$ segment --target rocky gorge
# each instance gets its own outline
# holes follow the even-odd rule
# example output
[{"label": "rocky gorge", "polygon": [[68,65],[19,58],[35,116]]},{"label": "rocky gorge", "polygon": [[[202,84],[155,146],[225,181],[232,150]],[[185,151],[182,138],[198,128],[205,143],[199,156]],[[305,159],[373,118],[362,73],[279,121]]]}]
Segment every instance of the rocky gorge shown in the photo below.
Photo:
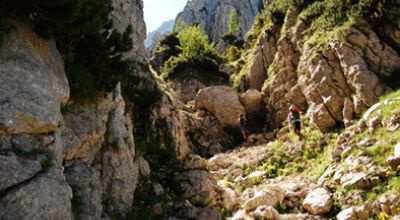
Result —
[{"label": "rocky gorge", "polygon": [[[219,67],[217,77],[208,75],[197,77],[205,71],[192,64],[181,67],[176,78],[163,77],[163,69],[149,64],[145,61],[143,7],[142,0],[113,0],[110,15],[114,28],[122,32],[132,25],[133,30],[129,35],[134,47],[120,56],[133,62],[127,75],[109,90],[99,91],[89,101],[75,97],[71,93],[73,84],[64,52],[59,47],[58,40],[41,36],[29,22],[16,19],[6,19],[11,28],[0,48],[0,219],[272,219],[400,219],[400,96],[397,82],[400,66],[400,27],[397,3],[382,3],[383,11],[378,21],[363,15],[332,29],[328,25],[321,29],[317,20],[329,20],[331,7],[337,7],[340,1],[328,0],[301,4],[278,1],[190,1],[179,17],[184,18],[189,7],[193,14],[202,13],[208,15],[198,17],[195,23],[204,24],[206,33],[213,42],[228,20],[215,18],[216,11],[230,11],[233,6],[241,15],[251,9],[251,16],[242,16],[240,22],[245,40],[238,59],[226,60]],[[302,141],[290,131],[285,121],[291,104],[296,104],[302,111],[302,131],[307,140]],[[242,113],[248,117],[249,135],[245,142],[240,136],[238,118]],[[209,4],[215,4],[216,8],[208,9]]]}]

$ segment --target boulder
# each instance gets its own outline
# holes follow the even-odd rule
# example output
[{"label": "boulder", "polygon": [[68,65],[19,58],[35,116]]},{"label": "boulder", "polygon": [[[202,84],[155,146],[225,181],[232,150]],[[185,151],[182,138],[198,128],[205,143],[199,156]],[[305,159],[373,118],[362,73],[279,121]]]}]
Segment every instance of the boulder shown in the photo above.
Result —
[{"label": "boulder", "polygon": [[100,219],[103,211],[102,200],[102,192],[103,192],[100,180],[100,172],[86,163],[79,160],[67,162],[66,167],[64,173],[66,177],[67,182],[71,187],[73,191],[73,197],[72,201],[76,207],[75,208],[75,215],[77,219],[94,219],[92,220]]},{"label": "boulder", "polygon": [[142,157],[144,156],[139,156],[138,162],[139,164],[139,170],[140,174],[144,177],[150,177],[151,171],[151,170],[150,166],[147,160]]},{"label": "boulder", "polygon": [[337,216],[336,216],[338,220],[358,220],[357,215],[354,208],[352,207],[345,209],[338,213]]},{"label": "boulder", "polygon": [[30,219],[34,220],[47,219],[59,219],[72,220],[73,218],[71,202],[72,196],[72,191],[61,171],[55,168],[50,168],[47,172],[40,174],[33,179],[5,193],[0,199],[0,219]]},{"label": "boulder", "polygon": [[314,215],[319,215],[327,213],[331,210],[332,206],[333,205],[331,196],[329,191],[324,188],[317,188],[308,194],[305,198],[303,202],[303,205],[305,209],[309,212]]},{"label": "boulder", "polygon": [[240,102],[239,97],[230,87],[224,86],[213,86],[200,90],[196,97],[195,104],[195,109],[204,109],[212,113],[223,126],[232,127],[238,127],[239,125],[238,119],[240,115],[245,113],[245,109]]},{"label": "boulder", "polygon": [[62,118],[60,108],[69,98],[69,90],[68,81],[64,71],[63,62],[58,52],[54,41],[41,39],[26,26],[15,24],[14,30],[0,49],[0,73],[1,77],[0,82],[1,85],[0,90],[0,135],[11,134],[32,134],[47,133],[56,131],[60,125]]},{"label": "boulder", "polygon": [[240,100],[243,105],[245,109],[247,114],[251,113],[260,111],[260,110],[262,107],[262,96],[260,92],[256,90],[247,90],[240,98]]},{"label": "boulder", "polygon": [[178,191],[182,194],[183,198],[188,199],[193,198],[205,205],[207,204],[211,205],[215,204],[218,197],[217,189],[219,188],[216,181],[211,174],[206,171],[198,170],[190,170],[176,175],[173,179]]},{"label": "boulder", "polygon": [[10,187],[18,184],[30,179],[40,172],[42,169],[40,162],[32,160],[24,159],[16,157],[18,156],[12,155],[8,156],[4,155],[0,155],[0,191],[3,191]]},{"label": "boulder", "polygon": [[284,197],[284,193],[282,189],[280,187],[276,186],[269,186],[269,187],[256,192],[253,197],[248,200],[244,202],[243,207],[246,211],[250,211],[260,206],[265,206],[263,205],[275,207],[280,203],[283,202]]}]

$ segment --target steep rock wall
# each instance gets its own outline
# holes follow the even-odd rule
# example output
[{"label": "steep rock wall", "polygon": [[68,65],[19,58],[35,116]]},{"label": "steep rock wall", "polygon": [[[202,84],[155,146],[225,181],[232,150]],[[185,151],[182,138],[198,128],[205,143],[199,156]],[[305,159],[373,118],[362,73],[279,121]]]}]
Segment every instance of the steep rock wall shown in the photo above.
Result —
[{"label": "steep rock wall", "polygon": [[[139,165],[133,137],[132,121],[126,110],[120,84],[111,93],[97,94],[96,103],[84,103],[74,100],[69,100],[69,87],[62,60],[53,41],[40,38],[27,26],[14,22],[12,31],[0,49],[1,94],[0,99],[0,170],[1,181],[0,194],[1,219],[100,219],[108,216],[124,217],[131,209],[139,174]],[[132,35],[134,49],[125,56],[137,63],[144,62],[144,51],[145,27],[143,19],[142,1],[113,1],[115,9],[111,15],[118,30],[123,30],[131,23],[135,32]],[[140,65],[136,65],[131,75],[145,74]]]},{"label": "steep rock wall", "polygon": [[262,0],[248,0],[244,1],[240,0],[195,0],[193,1],[189,1],[182,12],[177,16],[175,25],[179,25],[179,22],[184,22],[190,26],[198,24],[205,30],[211,40],[215,42],[221,38],[228,30],[228,24],[232,10],[236,10],[238,15],[238,22],[241,28],[241,36],[243,37],[252,26],[255,16],[261,12],[263,5]]},{"label": "steep rock wall", "polygon": [[[306,111],[316,126],[325,132],[339,124],[351,125],[353,119],[360,116],[363,111],[375,103],[379,96],[390,90],[385,80],[395,76],[400,68],[400,57],[397,49],[396,39],[388,41],[389,37],[382,37],[382,33],[377,33],[371,25],[361,19],[350,26],[344,28],[342,32],[345,37],[341,39],[335,35],[330,36],[329,43],[322,49],[310,42],[309,36],[305,34],[310,28],[310,23],[299,18],[301,10],[293,8],[288,10],[282,26],[275,25],[271,32],[262,33],[253,49],[253,58],[249,64],[249,69],[242,81],[241,88],[248,89],[262,89],[266,105],[268,124],[271,128],[279,127],[286,118],[290,104],[296,104],[301,110]],[[391,29],[385,29],[385,36],[397,36],[398,28],[391,25]]]}]

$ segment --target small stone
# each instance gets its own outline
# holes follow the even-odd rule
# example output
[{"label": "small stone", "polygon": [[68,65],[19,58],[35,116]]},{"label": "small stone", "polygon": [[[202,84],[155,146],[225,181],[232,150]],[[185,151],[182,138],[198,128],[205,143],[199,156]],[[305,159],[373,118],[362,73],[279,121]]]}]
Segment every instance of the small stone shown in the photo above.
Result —
[{"label": "small stone", "polygon": [[392,170],[397,171],[399,166],[400,166],[400,157],[397,157],[389,156],[386,161],[386,163],[390,166]]},{"label": "small stone", "polygon": [[313,191],[309,193],[306,197],[303,202],[303,205],[306,210],[312,214],[317,215],[327,213],[331,210],[332,206],[332,201],[331,196],[329,191],[328,191],[324,188],[318,188]]},{"label": "small stone", "polygon": [[164,194],[164,189],[162,185],[158,183],[156,184],[154,184],[153,187],[153,192],[154,192],[156,196],[160,196],[160,195]]},{"label": "small stone", "polygon": [[351,207],[343,210],[339,213],[338,212],[337,219],[340,220],[356,220],[358,219],[354,209],[355,208]]},{"label": "small stone", "polygon": [[149,163],[141,156],[139,158],[139,168],[140,174],[144,177],[149,177],[151,173],[151,171]]}]

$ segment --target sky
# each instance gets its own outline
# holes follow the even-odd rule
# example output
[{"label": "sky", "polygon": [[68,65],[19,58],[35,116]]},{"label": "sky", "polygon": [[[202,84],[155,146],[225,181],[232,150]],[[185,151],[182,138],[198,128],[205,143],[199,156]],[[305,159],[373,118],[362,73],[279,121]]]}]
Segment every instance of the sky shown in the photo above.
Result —
[{"label": "sky", "polygon": [[173,19],[175,19],[178,13],[183,10],[183,9],[186,4],[187,0],[143,0],[144,4],[144,18],[146,23],[147,31],[148,33],[158,28],[164,22]]}]

